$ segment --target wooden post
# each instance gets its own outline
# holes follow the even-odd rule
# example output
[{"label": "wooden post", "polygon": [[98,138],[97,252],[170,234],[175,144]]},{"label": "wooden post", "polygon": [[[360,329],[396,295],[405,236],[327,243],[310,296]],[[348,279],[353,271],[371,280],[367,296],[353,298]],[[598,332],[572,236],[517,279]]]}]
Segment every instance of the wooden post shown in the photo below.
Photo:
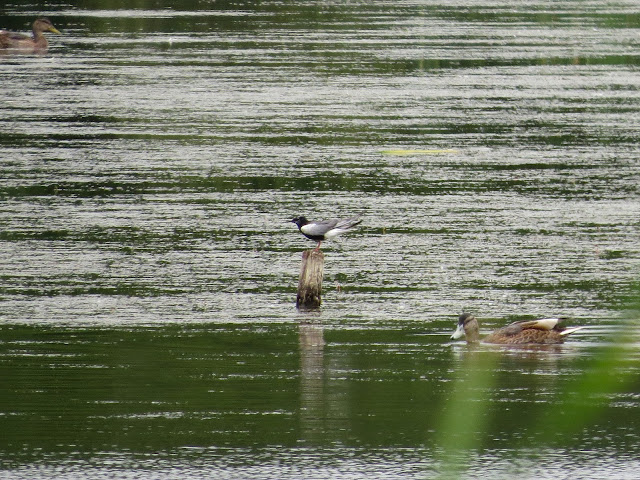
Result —
[{"label": "wooden post", "polygon": [[324,263],[324,254],[319,250],[311,249],[303,252],[302,257],[302,262],[299,281],[296,304],[297,308],[316,308],[320,306]]}]

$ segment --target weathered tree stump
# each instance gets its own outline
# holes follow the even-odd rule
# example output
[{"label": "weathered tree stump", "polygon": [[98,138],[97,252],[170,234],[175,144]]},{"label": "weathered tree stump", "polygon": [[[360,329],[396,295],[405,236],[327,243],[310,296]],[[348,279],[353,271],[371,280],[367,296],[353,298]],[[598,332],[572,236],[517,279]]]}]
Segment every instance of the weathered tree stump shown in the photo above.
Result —
[{"label": "weathered tree stump", "polygon": [[306,309],[319,307],[321,303],[321,297],[324,261],[324,255],[320,250],[313,249],[302,252],[302,262],[299,281],[296,304],[297,308],[301,308]]}]

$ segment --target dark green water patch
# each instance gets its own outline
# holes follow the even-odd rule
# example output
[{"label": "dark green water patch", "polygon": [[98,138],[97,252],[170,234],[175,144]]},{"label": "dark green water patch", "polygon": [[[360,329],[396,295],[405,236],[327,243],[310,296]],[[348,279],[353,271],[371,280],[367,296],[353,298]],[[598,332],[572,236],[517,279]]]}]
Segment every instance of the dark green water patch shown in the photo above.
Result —
[{"label": "dark green water patch", "polygon": [[59,277],[55,279],[40,278],[35,282],[26,282],[22,283],[20,277],[13,276],[5,279],[4,287],[0,287],[0,294],[4,295],[34,297],[61,297],[92,296],[124,296],[146,298],[144,297],[176,296],[183,295],[192,291],[183,287],[164,285],[166,286],[151,285],[147,283],[137,283],[133,281],[123,282],[118,282],[114,285],[113,279],[97,277],[91,281],[75,277],[71,278]]},{"label": "dark green water patch", "polygon": [[[31,197],[122,198],[144,195],[200,193],[236,193],[242,191],[262,191],[353,192],[427,195],[497,191],[560,195],[569,193],[573,196],[585,195],[594,196],[609,190],[608,178],[599,176],[590,182],[560,181],[555,178],[542,177],[533,181],[527,176],[502,179],[488,177],[471,179],[432,178],[423,180],[389,175],[330,172],[319,172],[312,176],[285,177],[281,176],[252,176],[178,177],[173,179],[108,181],[82,182],[58,182],[54,184],[13,186],[0,187],[0,197],[10,198]],[[574,165],[563,165],[528,164],[521,168],[517,165],[492,166],[488,170],[518,171],[575,170],[581,168]],[[637,185],[630,183],[622,186],[619,193],[632,193],[637,191]],[[556,145],[561,145],[566,140],[558,139]],[[575,137],[566,137],[568,141],[575,142]],[[587,164],[586,170],[594,169]],[[545,144],[550,140],[545,137]]]},{"label": "dark green water patch", "polygon": [[[389,329],[323,329],[320,324],[282,324],[254,323],[250,325],[210,324],[128,328],[76,328],[0,325],[0,373],[3,379],[3,392],[0,396],[0,422],[6,437],[2,452],[8,466],[36,460],[59,461],[74,451],[85,459],[104,452],[128,452],[138,454],[175,451],[187,447],[206,448],[322,445],[397,447],[420,444],[433,449],[440,435],[438,431],[456,395],[458,377],[470,379],[475,369],[469,362],[493,361],[494,369],[490,386],[478,386],[473,395],[488,396],[486,422],[471,428],[485,448],[506,446],[518,438],[528,445],[521,432],[535,431],[537,423],[548,415],[542,405],[557,397],[558,385],[567,386],[590,362],[570,347],[539,350],[470,349],[420,334],[432,330],[434,326],[397,323]],[[613,434],[631,420],[620,416],[617,408],[608,408],[589,424],[589,431]],[[637,446],[630,441],[620,443],[620,448],[632,453]]]}]

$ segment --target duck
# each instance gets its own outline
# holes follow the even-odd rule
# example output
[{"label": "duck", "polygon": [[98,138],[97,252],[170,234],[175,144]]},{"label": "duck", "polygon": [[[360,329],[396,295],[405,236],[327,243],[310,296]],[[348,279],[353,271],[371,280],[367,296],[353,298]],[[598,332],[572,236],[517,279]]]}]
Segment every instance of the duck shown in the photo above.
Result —
[{"label": "duck", "polygon": [[60,34],[49,19],[45,17],[38,17],[33,23],[32,27],[33,35],[29,36],[24,34],[2,30],[0,30],[0,49],[12,49],[36,51],[42,51],[48,49],[48,43],[46,38],[42,32],[48,32]]},{"label": "duck", "polygon": [[[562,318],[542,318],[544,319],[518,321],[496,330],[482,339],[482,343],[515,345],[536,344],[562,344],[568,335],[580,330],[585,327],[572,327],[566,328],[560,324],[566,319]],[[465,336],[468,344],[479,343],[479,323],[473,315],[468,313],[464,313],[459,316],[457,330],[450,336],[453,341]]]},{"label": "duck", "polygon": [[304,216],[300,216],[292,219],[291,222],[297,225],[300,232],[305,236],[310,239],[318,242],[317,246],[314,250],[319,251],[322,242],[337,236],[353,228],[362,222],[361,217],[356,217],[314,221],[310,221]]}]

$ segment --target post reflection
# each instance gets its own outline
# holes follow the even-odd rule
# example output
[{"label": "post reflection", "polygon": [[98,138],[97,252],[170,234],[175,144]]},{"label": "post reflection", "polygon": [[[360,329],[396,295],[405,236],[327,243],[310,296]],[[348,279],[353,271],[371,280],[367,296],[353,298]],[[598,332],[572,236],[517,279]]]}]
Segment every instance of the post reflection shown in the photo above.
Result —
[{"label": "post reflection", "polygon": [[299,322],[299,336],[301,371],[301,392],[300,407],[301,439],[316,443],[320,442],[323,438],[324,430],[325,377],[324,360],[324,333],[322,324],[319,319],[312,319]]}]

